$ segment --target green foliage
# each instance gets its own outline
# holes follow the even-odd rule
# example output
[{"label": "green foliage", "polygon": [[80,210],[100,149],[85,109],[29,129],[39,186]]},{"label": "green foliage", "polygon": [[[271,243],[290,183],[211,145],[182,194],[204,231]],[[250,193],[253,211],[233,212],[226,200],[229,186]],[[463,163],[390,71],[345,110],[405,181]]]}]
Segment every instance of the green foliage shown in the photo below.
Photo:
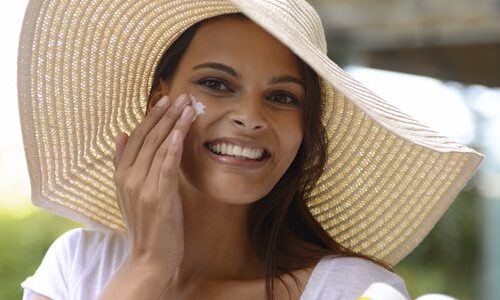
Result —
[{"label": "green foliage", "polygon": [[51,214],[37,210],[23,216],[19,216],[13,215],[7,212],[0,211],[0,299],[22,299],[22,289],[19,284],[27,277],[33,274],[43,258],[44,254],[52,243],[59,235],[68,230],[78,226],[78,224]]}]

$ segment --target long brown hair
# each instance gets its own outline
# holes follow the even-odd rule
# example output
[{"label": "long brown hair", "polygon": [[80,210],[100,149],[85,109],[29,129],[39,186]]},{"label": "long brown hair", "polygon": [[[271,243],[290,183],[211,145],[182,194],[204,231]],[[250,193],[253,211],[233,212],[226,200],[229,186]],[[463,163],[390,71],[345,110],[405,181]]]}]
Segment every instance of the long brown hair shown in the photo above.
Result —
[{"label": "long brown hair", "polygon": [[[327,157],[327,142],[325,129],[321,122],[321,117],[324,109],[321,100],[319,81],[317,74],[306,64],[299,59],[305,79],[306,94],[303,109],[303,139],[297,154],[290,166],[268,195],[256,202],[251,204],[248,217],[248,235],[255,253],[265,267],[265,282],[267,299],[274,300],[274,278],[279,279],[289,291],[288,287],[281,277],[287,273],[299,287],[298,279],[294,276],[293,271],[313,266],[322,258],[329,255],[361,257],[372,261],[388,269],[389,266],[371,257],[357,253],[344,247],[331,238],[312,215],[306,205],[307,194],[313,189],[323,170]],[[153,105],[161,96],[161,81],[166,81],[174,72],[195,33],[204,21],[200,21],[189,28],[175,41],[163,55],[156,69],[148,103],[148,107]],[[240,13],[214,17],[248,18]]]}]

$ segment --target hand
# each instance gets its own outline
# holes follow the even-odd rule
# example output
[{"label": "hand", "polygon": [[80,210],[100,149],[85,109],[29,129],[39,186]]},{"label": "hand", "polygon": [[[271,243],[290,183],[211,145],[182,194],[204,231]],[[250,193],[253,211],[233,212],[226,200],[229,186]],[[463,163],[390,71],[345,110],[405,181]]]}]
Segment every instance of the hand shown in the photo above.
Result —
[{"label": "hand", "polygon": [[[115,169],[114,180],[117,190],[118,202],[128,230],[129,246],[128,261],[144,263],[149,266],[161,269],[161,273],[173,275],[181,263],[184,252],[184,236],[182,204],[178,188],[178,173],[182,155],[183,141],[192,122],[194,113],[186,95],[181,95],[173,104],[167,103],[163,106],[157,104],[131,133],[129,138],[125,133],[119,133],[116,139]],[[158,103],[162,100],[169,102],[167,97],[163,97]]]}]

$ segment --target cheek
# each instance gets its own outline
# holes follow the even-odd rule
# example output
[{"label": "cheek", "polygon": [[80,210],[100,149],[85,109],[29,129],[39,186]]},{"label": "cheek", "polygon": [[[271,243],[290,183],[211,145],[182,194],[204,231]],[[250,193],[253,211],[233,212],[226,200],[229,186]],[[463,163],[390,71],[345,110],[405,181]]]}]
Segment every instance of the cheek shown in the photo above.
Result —
[{"label": "cheek", "polygon": [[278,138],[280,142],[281,154],[290,159],[289,164],[293,160],[302,142],[303,136],[303,130],[302,123],[300,115],[292,117],[286,120],[281,124],[277,125],[280,130]]},{"label": "cheek", "polygon": [[193,123],[190,128],[185,138],[184,145],[183,153],[183,157],[188,156],[192,159],[196,157],[201,154],[197,152],[201,149],[197,149],[202,146],[206,138],[206,133],[205,135],[207,125],[204,121],[204,115],[200,115]]},{"label": "cheek", "polygon": [[197,100],[205,105],[205,112],[197,117],[195,121],[191,125],[185,139],[183,153],[183,160],[186,159],[191,167],[196,167],[195,163],[199,163],[200,156],[202,156],[204,149],[203,145],[209,138],[208,132],[209,128],[213,127],[213,124],[217,118],[220,118],[220,114],[215,114],[219,111],[212,105],[208,104],[208,102],[201,97],[196,96]]}]

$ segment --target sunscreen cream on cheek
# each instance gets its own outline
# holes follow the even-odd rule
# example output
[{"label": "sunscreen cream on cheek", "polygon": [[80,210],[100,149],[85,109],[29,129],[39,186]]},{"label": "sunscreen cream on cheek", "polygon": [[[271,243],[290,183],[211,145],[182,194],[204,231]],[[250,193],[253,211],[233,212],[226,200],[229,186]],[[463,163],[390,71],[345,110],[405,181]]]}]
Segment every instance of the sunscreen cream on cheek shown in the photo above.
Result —
[{"label": "sunscreen cream on cheek", "polygon": [[189,97],[190,103],[194,110],[195,114],[193,118],[193,121],[200,115],[205,113],[205,110],[206,106],[196,98],[193,94],[189,93]]}]

